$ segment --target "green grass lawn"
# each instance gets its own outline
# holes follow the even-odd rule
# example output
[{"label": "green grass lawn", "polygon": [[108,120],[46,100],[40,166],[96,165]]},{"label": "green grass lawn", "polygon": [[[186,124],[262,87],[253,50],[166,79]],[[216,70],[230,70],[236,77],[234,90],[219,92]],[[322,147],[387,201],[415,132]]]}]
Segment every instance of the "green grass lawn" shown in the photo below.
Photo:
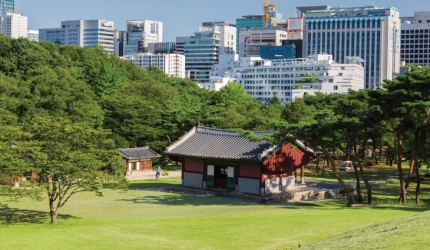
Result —
[{"label": "green grass lawn", "polygon": [[[430,212],[426,212],[430,206],[430,180],[425,180],[422,185],[422,198],[425,203],[421,206],[413,205],[413,197],[408,198],[412,201],[405,206],[398,206],[396,199],[399,193],[397,180],[372,185],[376,206],[345,208],[346,199],[313,203],[297,203],[293,205],[263,205],[216,197],[206,198],[150,191],[160,187],[180,184],[181,178],[164,178],[159,181],[151,180],[131,181],[128,192],[104,190],[104,197],[96,197],[92,194],[84,193],[75,195],[61,211],[58,225],[49,225],[49,219],[47,201],[35,202],[25,199],[19,202],[9,203],[7,208],[0,208],[0,249],[296,249],[299,244],[310,249],[425,249],[430,243],[428,231],[430,227]],[[382,166],[367,169],[366,173],[370,180],[386,179],[396,175],[396,169]],[[337,182],[330,171],[323,176],[307,169],[306,181]],[[349,183],[354,182],[354,172],[341,172],[342,178]],[[409,193],[411,196],[416,183],[412,183]],[[363,186],[363,196],[365,196],[365,187]]]},{"label": "green grass lawn", "polygon": [[156,179],[144,180],[134,181],[130,181],[129,188],[131,190],[138,190],[144,189],[161,187],[168,186],[177,185],[181,184],[181,178],[179,177],[175,177],[171,178],[161,178],[160,181],[154,180]]},{"label": "green grass lawn", "polygon": [[430,238],[428,232],[430,224],[430,212],[426,212],[403,217],[354,230],[332,237],[328,238],[305,247],[302,249],[317,249],[321,250],[328,249],[361,249],[365,250],[370,249],[409,249],[413,250],[420,249],[429,249],[430,243]]},{"label": "green grass lawn", "polygon": [[[213,197],[207,198],[146,191],[135,191],[121,192],[105,190],[104,197],[99,198],[87,193],[78,194],[69,201],[61,212],[58,226],[50,225],[47,211],[47,202],[34,202],[27,200],[9,204],[9,209],[0,209],[0,227],[1,249],[288,249],[295,248],[300,244],[305,246],[350,231],[362,230],[363,227],[410,215],[420,215],[424,208],[385,207],[371,208],[344,208],[345,201],[333,201],[293,206],[263,205]],[[430,244],[428,237],[420,239],[423,244]],[[398,249],[405,249],[400,244]]]}]

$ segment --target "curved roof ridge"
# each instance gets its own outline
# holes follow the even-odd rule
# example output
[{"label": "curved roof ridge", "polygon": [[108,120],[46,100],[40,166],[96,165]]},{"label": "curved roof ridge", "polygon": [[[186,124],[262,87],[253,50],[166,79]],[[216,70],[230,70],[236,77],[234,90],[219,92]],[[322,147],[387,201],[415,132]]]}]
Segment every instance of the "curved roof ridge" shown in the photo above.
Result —
[{"label": "curved roof ridge", "polygon": [[178,146],[183,142],[193,135],[197,132],[197,129],[198,125],[192,127],[192,129],[183,136],[181,137],[175,142],[168,147],[166,147],[165,152],[169,152]]}]

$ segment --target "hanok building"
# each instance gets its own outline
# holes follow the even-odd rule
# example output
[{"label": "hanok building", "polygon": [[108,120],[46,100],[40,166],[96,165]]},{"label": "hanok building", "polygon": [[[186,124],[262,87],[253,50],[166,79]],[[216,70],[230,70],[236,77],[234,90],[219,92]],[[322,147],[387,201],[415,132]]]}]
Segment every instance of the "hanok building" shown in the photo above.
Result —
[{"label": "hanok building", "polygon": [[147,172],[152,171],[152,158],[160,158],[160,155],[148,147],[140,147],[138,148],[124,148],[120,150],[119,154],[123,157],[123,162],[126,166],[127,173],[140,172]]},{"label": "hanok building", "polygon": [[[265,194],[282,192],[295,187],[296,169],[302,169],[303,174],[304,166],[309,163],[313,156],[313,152],[302,144],[295,148],[289,143],[272,147],[266,140],[256,141],[251,141],[241,136],[236,132],[199,126],[195,126],[186,134],[166,149],[165,153],[172,160],[182,162],[182,185],[187,187],[204,188],[220,188],[226,190],[235,190],[246,193]],[[254,132],[256,136],[274,132],[263,132]]]}]

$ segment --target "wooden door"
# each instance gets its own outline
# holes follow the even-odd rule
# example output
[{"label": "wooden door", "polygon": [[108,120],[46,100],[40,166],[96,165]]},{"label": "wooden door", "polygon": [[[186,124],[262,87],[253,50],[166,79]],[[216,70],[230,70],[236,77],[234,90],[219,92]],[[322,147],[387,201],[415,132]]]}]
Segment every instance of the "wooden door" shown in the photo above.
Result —
[{"label": "wooden door", "polygon": [[144,161],[140,163],[141,171],[152,171],[152,161]]}]

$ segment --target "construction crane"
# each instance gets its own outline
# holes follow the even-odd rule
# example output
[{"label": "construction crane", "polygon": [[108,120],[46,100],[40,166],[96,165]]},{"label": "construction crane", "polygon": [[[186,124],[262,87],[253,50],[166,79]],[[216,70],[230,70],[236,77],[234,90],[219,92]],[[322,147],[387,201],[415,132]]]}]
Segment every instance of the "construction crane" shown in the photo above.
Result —
[{"label": "construction crane", "polygon": [[270,17],[269,12],[270,8],[269,10],[270,6],[272,9],[275,8],[277,3],[275,2],[270,2],[270,0],[263,0],[264,11],[263,14],[263,22],[265,26],[268,26]]}]

